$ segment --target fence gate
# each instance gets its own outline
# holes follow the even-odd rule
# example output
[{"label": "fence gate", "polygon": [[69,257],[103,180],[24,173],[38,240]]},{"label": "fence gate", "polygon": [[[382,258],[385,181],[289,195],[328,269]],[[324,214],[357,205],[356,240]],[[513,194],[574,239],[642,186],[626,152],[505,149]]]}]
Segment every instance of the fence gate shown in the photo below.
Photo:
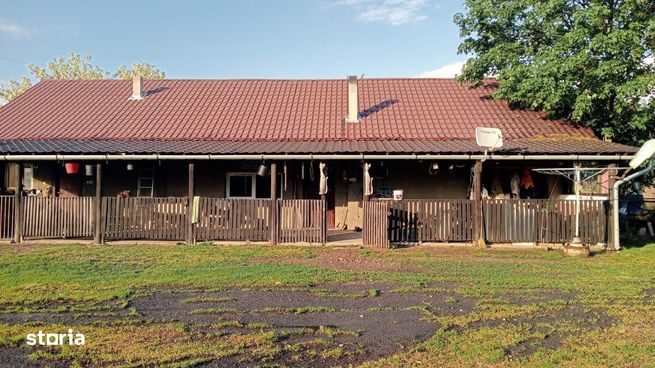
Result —
[{"label": "fence gate", "polygon": [[322,200],[278,200],[278,207],[279,213],[277,217],[278,221],[278,242],[283,243],[292,243],[296,242],[313,243],[325,243],[327,238],[326,225],[326,203]]},{"label": "fence gate", "polygon": [[29,197],[22,197],[23,205],[23,237],[35,239],[38,238],[72,238],[91,237],[94,233],[94,222],[93,197]]},{"label": "fence gate", "polygon": [[141,197],[135,198],[104,197],[102,204],[104,216],[103,230],[106,239],[142,239],[165,240],[184,240],[186,236],[188,200],[184,197],[152,198]]},{"label": "fence gate", "polygon": [[198,240],[218,240],[267,241],[270,237],[270,222],[271,200],[265,199],[240,199],[210,198],[200,197],[199,210],[196,226],[196,236]]},{"label": "fence gate", "polygon": [[388,234],[388,221],[390,205],[390,201],[382,201],[372,200],[372,201],[363,201],[363,244],[384,248],[389,248],[390,244]]}]

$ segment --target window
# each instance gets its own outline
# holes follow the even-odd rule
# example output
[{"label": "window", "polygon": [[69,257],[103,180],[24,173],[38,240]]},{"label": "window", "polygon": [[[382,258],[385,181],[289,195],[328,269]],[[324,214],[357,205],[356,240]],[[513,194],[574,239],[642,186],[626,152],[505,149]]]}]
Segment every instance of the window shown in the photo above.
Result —
[{"label": "window", "polygon": [[[261,177],[254,173],[228,173],[226,180],[226,198],[270,198],[270,177]],[[276,190],[277,198],[282,198],[282,174],[278,174],[277,186]]]},{"label": "window", "polygon": [[227,176],[226,196],[229,198],[255,198],[255,174],[247,173],[228,173]]}]

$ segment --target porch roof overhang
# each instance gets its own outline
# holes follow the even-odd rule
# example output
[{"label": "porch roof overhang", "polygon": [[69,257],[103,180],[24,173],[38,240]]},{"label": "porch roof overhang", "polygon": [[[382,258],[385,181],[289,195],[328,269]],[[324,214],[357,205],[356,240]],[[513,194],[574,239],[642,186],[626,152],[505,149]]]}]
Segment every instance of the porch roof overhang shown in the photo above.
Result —
[{"label": "porch roof overhang", "polygon": [[[379,160],[478,160],[484,158],[484,153],[474,141],[462,140],[424,141],[411,140],[405,141],[197,141],[182,141],[178,140],[162,141],[64,140],[0,140],[0,161],[56,161],[83,160],[89,161],[110,160],[311,160]],[[638,148],[595,139],[573,140],[557,139],[534,139],[530,140],[507,140],[503,148],[490,153],[486,158],[497,160],[594,160],[617,161],[630,160]]]}]

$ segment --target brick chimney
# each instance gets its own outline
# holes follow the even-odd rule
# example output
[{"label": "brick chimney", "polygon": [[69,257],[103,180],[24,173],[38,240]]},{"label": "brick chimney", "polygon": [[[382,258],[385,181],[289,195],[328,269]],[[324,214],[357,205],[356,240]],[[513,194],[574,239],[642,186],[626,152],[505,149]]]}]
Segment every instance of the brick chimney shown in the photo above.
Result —
[{"label": "brick chimney", "polygon": [[358,81],[357,76],[348,76],[348,114],[345,120],[348,123],[359,123],[360,121],[358,112]]},{"label": "brick chimney", "polygon": [[133,84],[132,82],[133,92],[131,98],[131,99],[135,100],[139,100],[143,98],[144,97],[143,92],[143,78],[139,75],[137,75],[133,77]]}]

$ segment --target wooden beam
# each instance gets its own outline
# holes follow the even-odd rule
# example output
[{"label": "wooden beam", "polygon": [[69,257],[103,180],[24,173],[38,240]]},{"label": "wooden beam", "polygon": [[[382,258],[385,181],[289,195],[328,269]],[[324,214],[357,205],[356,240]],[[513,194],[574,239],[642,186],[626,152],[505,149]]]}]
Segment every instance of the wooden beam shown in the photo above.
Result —
[{"label": "wooden beam", "polygon": [[270,226],[270,245],[276,245],[278,241],[278,231],[279,225],[277,205],[276,189],[277,187],[277,167],[276,163],[271,163],[270,172],[270,179],[271,203]]},{"label": "wooden beam", "polygon": [[186,243],[190,245],[195,244],[195,237],[193,219],[193,215],[194,207],[193,203],[195,194],[194,171],[194,163],[190,162],[188,165],[188,196],[187,219]]},{"label": "wooden beam", "polygon": [[95,220],[95,229],[94,240],[95,244],[102,244],[104,243],[102,227],[103,222],[102,203],[102,164],[97,162],[96,167],[96,188],[94,208]]},{"label": "wooden beam", "polygon": [[474,166],[474,173],[472,189],[473,193],[474,215],[473,217],[474,221],[474,242],[481,248],[486,248],[486,243],[484,233],[484,221],[482,205],[481,190],[482,160],[477,160]]},{"label": "wooden beam", "polygon": [[22,197],[24,168],[24,164],[20,162],[15,165],[17,171],[16,175],[17,181],[16,186],[14,208],[14,237],[13,242],[18,243],[22,241],[23,220],[22,211]]}]

